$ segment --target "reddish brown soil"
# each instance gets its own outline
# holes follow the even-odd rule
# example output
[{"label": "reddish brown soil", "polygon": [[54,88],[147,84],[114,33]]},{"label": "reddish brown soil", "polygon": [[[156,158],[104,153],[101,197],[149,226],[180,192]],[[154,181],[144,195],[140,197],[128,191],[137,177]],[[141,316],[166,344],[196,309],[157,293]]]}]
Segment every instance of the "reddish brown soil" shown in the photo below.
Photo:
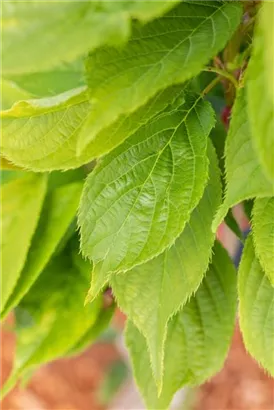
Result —
[{"label": "reddish brown soil", "polygon": [[[106,343],[101,343],[93,346],[80,356],[73,358],[59,360],[41,368],[35,373],[27,387],[23,390],[16,388],[3,400],[1,410],[100,410],[103,408],[99,404],[96,396],[99,384],[100,384],[107,367],[118,358],[118,353],[113,345]],[[4,331],[1,340],[1,350],[2,356],[1,377],[4,382],[10,372],[14,349],[14,337],[10,332]]]},{"label": "reddish brown soil", "polygon": [[[76,358],[60,360],[45,366],[35,373],[29,385],[23,390],[16,389],[7,396],[2,404],[2,410],[99,410],[103,408],[97,403],[96,392],[106,369],[118,356],[116,349],[111,344],[101,343],[90,348],[87,352]],[[223,370],[209,382],[205,384],[199,389],[196,404],[193,410],[269,410],[274,408],[274,382],[264,373],[244,350],[238,327],[234,336],[233,343]],[[5,381],[10,371],[14,348],[14,336],[9,332],[5,331],[2,338],[2,377]]]},{"label": "reddish brown soil", "polygon": [[274,380],[266,375],[263,369],[259,368],[257,364],[246,352],[244,348],[239,328],[237,327],[234,335],[233,342],[224,367],[222,371],[207,383],[206,383],[199,389],[197,403],[193,410],[269,410],[274,409]]}]

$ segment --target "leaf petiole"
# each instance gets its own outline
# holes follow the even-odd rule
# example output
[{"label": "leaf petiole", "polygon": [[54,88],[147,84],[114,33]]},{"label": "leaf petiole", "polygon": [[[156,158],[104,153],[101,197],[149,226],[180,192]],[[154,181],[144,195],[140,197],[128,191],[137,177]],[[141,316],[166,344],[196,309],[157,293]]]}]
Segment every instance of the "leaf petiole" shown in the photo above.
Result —
[{"label": "leaf petiole", "polygon": [[236,89],[238,88],[238,83],[235,77],[231,74],[226,71],[216,67],[207,67],[203,69],[203,71],[208,72],[212,72],[218,74],[222,77],[226,78],[227,79],[233,84]]}]

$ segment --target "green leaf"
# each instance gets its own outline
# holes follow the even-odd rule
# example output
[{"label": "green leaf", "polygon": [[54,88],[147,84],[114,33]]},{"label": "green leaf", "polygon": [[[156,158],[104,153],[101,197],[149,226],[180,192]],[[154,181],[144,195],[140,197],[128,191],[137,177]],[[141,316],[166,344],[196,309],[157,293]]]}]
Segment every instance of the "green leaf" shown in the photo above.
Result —
[{"label": "green leaf", "polygon": [[119,306],[127,316],[138,328],[146,338],[150,355],[153,372],[157,384],[161,389],[163,370],[164,345],[167,329],[167,323],[171,316],[178,311],[180,307],[184,305],[191,295],[198,287],[207,269],[215,236],[211,230],[212,219],[221,201],[221,192],[220,173],[217,163],[217,157],[211,144],[208,151],[210,160],[209,182],[205,189],[202,199],[192,213],[190,220],[181,234],[172,247],[157,257],[133,269],[125,274],[111,275],[110,284]]},{"label": "green leaf", "polygon": [[91,327],[73,347],[69,351],[66,355],[74,355],[78,354],[87,348],[105,331],[109,324],[113,316],[115,309],[115,304],[105,308],[103,307],[100,312],[95,322]]},{"label": "green leaf", "polygon": [[18,280],[26,260],[31,241],[37,225],[43,202],[46,193],[47,181],[47,176],[28,174],[23,177],[11,181],[5,184],[1,187],[1,214],[2,228],[1,247],[2,269],[1,309],[2,311]]},{"label": "green leaf", "polygon": [[30,291],[20,303],[19,307],[26,317],[28,326],[17,323],[17,341],[15,361],[12,373],[3,390],[5,395],[19,378],[23,377],[24,373],[44,363],[65,355],[86,333],[95,322],[102,306],[102,298],[98,297],[93,303],[88,306],[84,307],[84,299],[90,276],[90,265],[85,273],[77,270],[70,257],[69,244],[68,248],[49,263]]},{"label": "green leaf", "polygon": [[175,86],[161,92],[133,114],[122,115],[114,124],[100,132],[78,158],[76,154],[76,146],[80,130],[92,107],[87,99],[86,91],[82,88],[73,90],[53,97],[34,100],[20,101],[7,111],[2,112],[2,128],[3,136],[1,140],[2,154],[15,164],[37,171],[76,168],[89,161],[110,151],[118,145],[155,115],[160,112],[172,101],[182,94],[182,87]]},{"label": "green leaf", "polygon": [[160,90],[176,83],[181,83],[199,73],[205,64],[222,49],[233,33],[240,21],[242,10],[240,3],[232,2],[209,1],[207,2],[183,1],[162,18],[156,20],[144,26],[135,23],[132,37],[125,47],[121,49],[110,48],[102,48],[90,54],[87,63],[88,84],[93,108],[81,132],[78,144],[78,153],[82,151],[100,130],[116,120],[120,114],[132,112],[145,103]]},{"label": "green leaf", "polygon": [[237,298],[236,291],[236,277],[235,270],[226,252],[220,245],[216,243],[212,262],[204,279],[197,292],[182,309],[169,322],[165,351],[163,387],[159,398],[150,367],[150,362],[145,339],[136,327],[129,320],[126,331],[126,341],[130,354],[134,370],[135,379],[148,408],[158,410],[167,408],[175,392],[185,385],[195,385],[203,383],[221,369],[229,347],[234,328]]},{"label": "green leaf", "polygon": [[270,1],[268,2],[263,2],[260,11],[258,24],[255,31],[253,53],[248,68],[248,79],[247,83],[248,97],[248,108],[252,131],[253,142],[258,151],[258,155],[263,168],[270,180],[274,181],[274,162],[273,158],[274,150],[274,77],[273,69],[274,65],[274,26],[273,22],[274,10],[274,3]]},{"label": "green leaf", "polygon": [[180,106],[171,105],[162,113],[154,118],[138,130],[134,135],[104,158],[87,178],[81,200],[78,220],[81,234],[81,251],[95,263],[89,296],[94,298],[107,281],[109,273],[128,270],[158,255],[166,248],[172,245],[181,232],[202,195],[207,179],[208,160],[206,155],[207,137],[214,123],[214,114],[209,103],[202,101],[201,98],[187,97],[187,102]]},{"label": "green leaf", "polygon": [[136,18],[145,22],[160,15],[175,5],[177,1],[162,1],[157,2],[151,1],[141,2],[136,1],[98,1],[76,2],[43,2],[37,1],[27,2],[4,2],[2,9],[2,48],[3,56],[2,67],[3,73],[16,74],[41,71],[56,67],[62,62],[71,62],[88,51],[104,44],[116,45],[126,40],[130,34],[131,18]]},{"label": "green leaf", "polygon": [[252,222],[253,236],[256,254],[264,271],[268,277],[268,278],[274,287],[274,218],[274,197],[271,198],[255,199],[254,205],[252,213]]},{"label": "green leaf", "polygon": [[11,107],[15,102],[19,100],[23,100],[31,98],[31,94],[22,88],[20,88],[17,84],[12,81],[1,78],[1,110],[5,110]]},{"label": "green leaf", "polygon": [[245,345],[250,354],[274,377],[274,357],[273,353],[274,337],[274,289],[265,273],[264,273],[258,260],[255,255],[251,234],[246,241],[244,251],[239,269],[238,289],[239,295],[239,309],[240,327],[242,332]]},{"label": "green leaf", "polygon": [[[84,76],[84,59],[82,58],[68,64],[63,63],[57,67],[47,71],[44,71],[13,75],[5,75],[5,80],[11,82],[22,89],[33,97],[39,98],[56,95],[67,91],[73,88],[77,88],[85,85]],[[18,98],[14,102],[20,100],[30,98],[25,96],[26,97]]]},{"label": "green leaf", "polygon": [[226,141],[225,154],[226,180],[226,192],[224,201],[219,210],[213,222],[212,228],[215,232],[227,213],[229,208],[246,199],[250,199],[256,197],[266,197],[274,195],[274,186],[265,176],[260,166],[257,154],[252,146],[250,125],[248,120],[247,111],[246,94],[244,89],[239,89],[237,97],[232,110],[232,116],[228,136]]},{"label": "green leaf", "polygon": [[31,287],[43,270],[69,227],[76,213],[78,206],[82,189],[82,183],[74,183],[59,187],[54,190],[46,197],[36,231],[33,237],[32,241],[24,267],[13,291],[6,303],[2,313],[2,317],[6,316],[13,307],[15,307]]}]

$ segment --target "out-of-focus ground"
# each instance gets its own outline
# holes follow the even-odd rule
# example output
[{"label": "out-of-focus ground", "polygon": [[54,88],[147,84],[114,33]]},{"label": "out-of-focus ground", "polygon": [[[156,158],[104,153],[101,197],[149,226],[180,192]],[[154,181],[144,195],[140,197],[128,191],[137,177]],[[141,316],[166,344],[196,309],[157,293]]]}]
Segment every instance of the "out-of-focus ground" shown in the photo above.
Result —
[{"label": "out-of-focus ground", "polygon": [[[39,369],[33,376],[27,387],[23,390],[15,389],[2,401],[2,410],[100,410],[104,408],[98,401],[98,396],[97,392],[105,373],[112,363],[119,358],[120,354],[112,343],[102,342],[93,346],[78,357],[56,361]],[[265,374],[245,351],[238,327],[236,327],[232,345],[223,370],[211,380],[198,389],[193,410],[270,410],[274,408],[274,381]],[[1,345],[2,359],[2,377],[4,381],[10,372],[14,351],[14,337],[10,331],[3,331]],[[117,393],[114,403],[110,407],[117,410],[127,409],[132,410],[140,410],[135,404],[130,402],[136,396],[129,393],[127,384]]]}]

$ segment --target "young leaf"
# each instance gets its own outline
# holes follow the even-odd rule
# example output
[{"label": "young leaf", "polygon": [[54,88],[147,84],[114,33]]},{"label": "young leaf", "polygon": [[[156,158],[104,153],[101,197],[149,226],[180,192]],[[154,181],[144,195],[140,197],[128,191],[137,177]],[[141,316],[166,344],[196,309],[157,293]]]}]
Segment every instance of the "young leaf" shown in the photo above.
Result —
[{"label": "young leaf", "polygon": [[255,247],[256,255],[259,260],[262,267],[268,278],[274,287],[274,218],[274,198],[269,198],[255,199],[254,205],[252,213],[252,218],[253,238]]},{"label": "young leaf", "polygon": [[42,71],[58,66],[60,62],[71,62],[88,51],[101,45],[108,44],[115,45],[125,41],[130,33],[131,18],[136,18],[145,22],[158,16],[176,5],[176,1],[169,0],[156,2],[152,1],[140,2],[135,0],[128,2],[122,1],[114,2],[110,1],[64,2],[43,2],[37,1],[27,2],[3,2],[2,19],[2,49],[4,57],[2,67],[3,73],[21,73]]},{"label": "young leaf", "polygon": [[248,70],[248,80],[247,84],[248,98],[248,107],[254,145],[257,148],[260,161],[263,168],[270,180],[274,180],[274,161],[273,157],[274,153],[274,77],[273,69],[274,65],[274,44],[273,40],[274,36],[274,3],[270,1],[268,2],[263,2],[260,11],[258,25],[255,31],[253,54],[249,63]]},{"label": "young leaf", "polygon": [[273,353],[274,339],[274,289],[265,273],[264,273],[258,260],[255,255],[251,234],[246,241],[242,258],[239,270],[238,288],[239,296],[239,309],[240,327],[242,332],[245,345],[250,354],[274,377],[274,357]]},{"label": "young leaf", "polygon": [[128,270],[156,256],[172,244],[181,232],[202,195],[207,178],[208,162],[206,152],[208,135],[214,123],[214,114],[209,103],[202,101],[201,98],[187,97],[187,102],[180,106],[171,105],[161,114],[155,117],[141,128],[122,145],[105,157],[87,178],[82,196],[79,213],[79,223],[81,231],[81,251],[95,263],[90,292],[91,299],[97,294],[107,281],[109,273]]},{"label": "young leaf", "polygon": [[211,230],[212,219],[221,201],[221,195],[220,172],[218,168],[216,155],[210,143],[208,150],[210,162],[209,175],[209,182],[199,203],[192,213],[190,220],[182,233],[171,248],[166,249],[164,253],[142,265],[136,267],[125,274],[112,275],[110,284],[120,307],[146,338],[154,376],[160,390],[162,382],[164,349],[168,320],[189,298],[198,287],[207,269],[214,240],[214,235]]},{"label": "young leaf", "polygon": [[14,367],[11,375],[3,389],[5,395],[18,379],[22,377],[24,373],[44,363],[65,355],[86,333],[95,322],[102,306],[102,298],[98,297],[91,305],[84,307],[84,298],[90,275],[90,265],[85,273],[79,272],[71,260],[68,248],[63,253],[51,261],[24,299],[20,302],[19,307],[29,318],[29,326],[20,327],[20,323],[17,323],[17,343]]},{"label": "young leaf", "polygon": [[80,130],[92,107],[87,99],[86,91],[82,88],[73,90],[53,97],[34,100],[22,101],[16,104],[9,110],[2,112],[2,124],[3,136],[1,142],[2,154],[14,163],[36,171],[47,171],[61,169],[77,168],[93,159],[110,151],[125,140],[132,133],[139,128],[155,115],[160,112],[171,102],[182,94],[182,87],[175,86],[161,92],[146,104],[130,115],[122,115],[114,124],[100,132],[81,155],[77,157],[76,152],[76,146]]},{"label": "young leaf", "polygon": [[242,8],[239,2],[210,1],[206,2],[183,1],[163,17],[143,26],[135,24],[132,37],[126,46],[122,49],[108,48],[99,49],[89,55],[86,68],[91,101],[93,108],[81,132],[78,145],[78,153],[82,151],[100,130],[116,120],[120,114],[132,112],[142,105],[160,90],[176,83],[182,83],[193,76],[199,73],[203,66],[222,49],[240,22]]},{"label": "young leaf", "polygon": [[196,385],[202,383],[219,371],[223,364],[228,350],[234,327],[237,299],[235,270],[226,252],[220,245],[216,243],[212,262],[204,279],[197,292],[183,308],[169,321],[165,350],[163,386],[161,394],[158,396],[150,365],[145,338],[129,320],[126,331],[126,341],[130,354],[134,370],[135,379],[148,408],[160,410],[167,408],[175,392],[185,385]]},{"label": "young leaf", "polygon": [[2,317],[6,316],[12,308],[16,306],[34,283],[48,262],[54,251],[65,234],[76,213],[82,189],[82,183],[74,183],[59,187],[54,190],[46,197],[36,231],[33,237],[32,241],[24,267],[13,291],[6,303],[2,313]]},{"label": "young leaf", "polygon": [[1,309],[2,311],[18,280],[26,260],[31,241],[37,225],[43,202],[46,193],[47,181],[47,176],[28,174],[23,177],[11,181],[5,184],[1,188],[1,218],[2,224],[1,247],[2,269]]},{"label": "young leaf", "polygon": [[246,94],[244,89],[239,89],[237,97],[233,107],[231,121],[225,149],[226,156],[225,160],[226,172],[226,192],[224,201],[219,210],[213,222],[212,230],[216,231],[218,226],[222,221],[226,215],[230,207],[246,199],[257,197],[266,197],[274,195],[274,185],[265,177],[258,160],[257,155],[252,145],[250,127],[247,115],[247,111]]}]

